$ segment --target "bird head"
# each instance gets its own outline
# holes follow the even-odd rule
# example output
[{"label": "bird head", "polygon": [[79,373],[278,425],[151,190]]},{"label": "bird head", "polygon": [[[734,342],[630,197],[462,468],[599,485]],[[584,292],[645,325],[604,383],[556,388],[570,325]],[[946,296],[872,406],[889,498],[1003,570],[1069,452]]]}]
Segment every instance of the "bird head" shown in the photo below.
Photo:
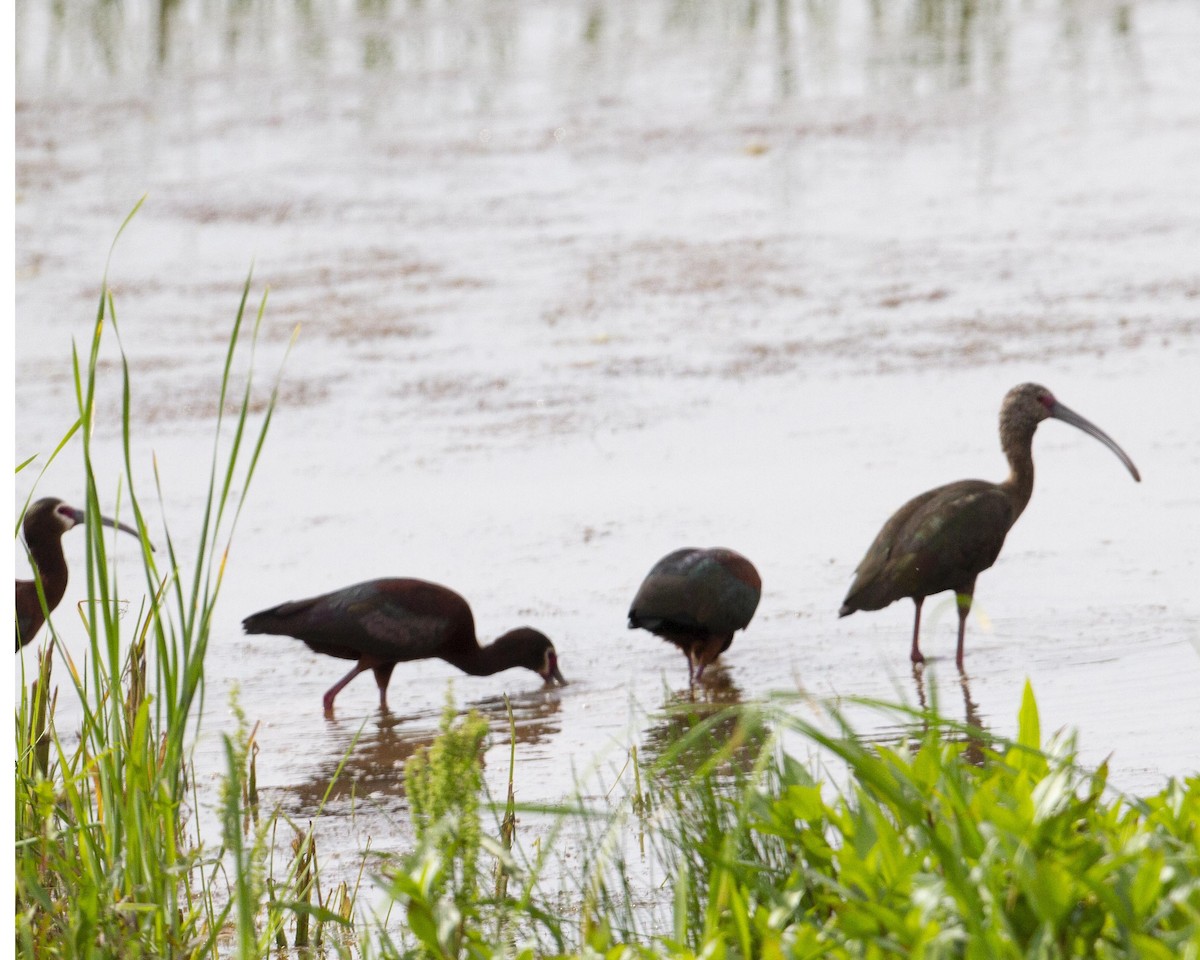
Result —
[{"label": "bird head", "polygon": [[1092,436],[1110,449],[1123,463],[1136,481],[1140,481],[1140,475],[1134,463],[1112,438],[1088,420],[1059,401],[1049,389],[1034,383],[1025,383],[1011,389],[1005,397],[1001,411],[1001,433],[1003,438],[1008,433],[1031,435],[1038,423],[1048,418],[1053,418],[1069,424]]},{"label": "bird head", "polygon": [[[23,524],[26,540],[29,541],[31,534],[59,536],[76,526],[86,521],[86,511],[74,507],[57,498],[47,497],[34,502],[26,512]],[[99,521],[103,525],[138,536],[138,531],[130,526],[100,515]]]},{"label": "bird head", "polygon": [[40,499],[30,506],[25,515],[24,526],[47,524],[54,528],[61,534],[85,521],[84,512],[56,498],[48,497]]},{"label": "bird head", "polygon": [[521,627],[506,633],[496,641],[496,646],[508,647],[513,665],[525,667],[539,674],[547,685],[566,686],[567,682],[559,670],[556,651],[550,639],[537,630],[527,627]]},{"label": "bird head", "polygon": [[1043,420],[1053,416],[1057,401],[1052,392],[1043,386],[1035,383],[1024,383],[1012,388],[1006,395],[1002,405],[1001,416],[1002,422],[1015,423],[1028,427],[1034,427]]}]

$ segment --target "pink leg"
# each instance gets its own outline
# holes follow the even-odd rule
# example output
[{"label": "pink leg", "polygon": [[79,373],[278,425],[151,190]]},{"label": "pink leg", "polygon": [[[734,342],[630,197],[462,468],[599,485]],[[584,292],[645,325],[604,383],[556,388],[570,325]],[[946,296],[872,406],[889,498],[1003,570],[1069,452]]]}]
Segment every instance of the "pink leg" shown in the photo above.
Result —
[{"label": "pink leg", "polygon": [[395,665],[393,664],[384,664],[373,668],[380,696],[380,707],[381,711],[386,712],[389,710],[386,697],[387,690],[391,675]]},{"label": "pink leg", "polygon": [[363,661],[359,661],[354,668],[335,684],[324,694],[323,701],[324,710],[326,715],[332,715],[335,697],[348,683],[361,673],[371,667]]},{"label": "pink leg", "polygon": [[727,637],[721,636],[710,636],[704,642],[693,645],[692,652],[696,666],[694,674],[695,681],[699,682],[707,666],[716,660],[722,651],[732,641],[732,636]]},{"label": "pink leg", "polygon": [[921,612],[924,597],[919,597],[914,599],[916,609],[910,658],[913,664],[922,664],[926,661],[919,649],[919,635]]}]

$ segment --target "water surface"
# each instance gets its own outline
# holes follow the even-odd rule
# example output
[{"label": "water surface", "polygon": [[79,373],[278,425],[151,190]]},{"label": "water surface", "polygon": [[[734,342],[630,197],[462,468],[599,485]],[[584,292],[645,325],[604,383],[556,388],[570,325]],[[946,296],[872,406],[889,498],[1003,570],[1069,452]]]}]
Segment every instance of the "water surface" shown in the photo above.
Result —
[{"label": "water surface", "polygon": [[[735,642],[700,702],[754,702],[777,692],[917,700],[937,687],[945,709],[1008,736],[1027,676],[1038,694],[1044,730],[1077,726],[1085,760],[1110,759],[1114,784],[1138,792],[1197,768],[1192,731],[1200,721],[1200,574],[1193,545],[1200,530],[1200,57],[1200,10],[1186,0],[1137,3],[466,3],[73,5],[17,4],[16,459],[50,451],[75,415],[69,344],[88,340],[112,234],[139,196],[148,200],[116,248],[109,272],[134,387],[135,469],[146,492],[156,457],[173,535],[185,555],[203,503],[224,342],[251,262],[255,299],[270,288],[260,355],[265,380],[298,325],[271,434],[231,551],[210,653],[199,769],[215,785],[233,690],[258,733],[263,794],[303,823],[350,750],[321,822],[325,874],[355,875],[358,850],[403,850],[409,841],[402,761],[434,735],[445,693],[487,715],[496,733],[486,759],[489,790],[502,798],[507,778],[505,691],[518,721],[517,799],[555,802],[579,790],[602,803],[633,745],[653,756],[680,731],[665,707],[686,698],[686,664],[673,648],[623,623],[638,582],[660,556],[681,545],[734,547],[757,563],[766,588],[755,622]],[[1055,422],[1038,431],[1036,492],[994,568],[981,577],[967,642],[968,690],[953,667],[955,617],[948,597],[927,602],[923,646],[931,662],[920,686],[907,664],[911,603],[838,621],[835,614],[860,556],[888,514],[914,493],[959,477],[1003,478],[995,421],[1005,390],[1036,379],[1118,439],[1143,472],[1138,486],[1100,444]],[[436,661],[398,667],[384,718],[368,678],[345,689],[332,722],[321,717],[321,694],[346,668],[288,639],[242,635],[240,618],[263,607],[379,576],[418,576],[451,585],[471,601],[483,639],[526,622],[554,638],[570,687],[544,691],[530,672],[471,679]],[[95,458],[114,498],[121,459],[115,342],[107,341]],[[69,454],[52,466],[38,493],[79,498],[79,468]],[[55,622],[79,654],[78,577]],[[115,544],[133,607],[142,601],[130,545]],[[67,536],[68,562],[82,564],[82,538]],[[862,711],[861,723],[889,736],[888,721]]]}]

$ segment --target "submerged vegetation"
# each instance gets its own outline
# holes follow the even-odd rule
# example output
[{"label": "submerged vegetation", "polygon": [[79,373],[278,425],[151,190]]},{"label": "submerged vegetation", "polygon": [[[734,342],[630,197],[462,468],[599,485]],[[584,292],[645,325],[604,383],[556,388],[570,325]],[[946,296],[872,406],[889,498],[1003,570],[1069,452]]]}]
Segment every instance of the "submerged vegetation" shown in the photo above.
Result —
[{"label": "submerged vegetation", "polygon": [[[204,801],[189,759],[204,692],[205,656],[228,545],[271,420],[275,393],[254,420],[252,365],[239,367],[263,315],[247,323],[248,280],[232,328],[218,399],[217,433],[205,507],[185,539],[196,551],[189,564],[171,533],[151,536],[135,477],[130,430],[133,389],[121,364],[123,468],[116,494],[140,531],[146,600],[135,616],[122,619],[119,584],[99,524],[85,524],[87,601],[81,608],[89,644],[82,666],[57,643],[52,619],[40,638],[37,674],[22,691],[16,715],[16,949],[21,957],[269,957],[294,948],[304,957],[725,957],[1200,958],[1200,777],[1168,782],[1155,796],[1129,799],[1107,786],[1106,769],[1082,769],[1069,736],[1043,738],[1033,692],[1026,689],[1014,741],[997,740],[923,710],[902,713],[915,733],[902,744],[867,743],[828,709],[822,724],[801,720],[782,703],[732,707],[699,719],[687,705],[657,726],[645,760],[632,748],[625,794],[545,810],[487,802],[480,763],[487,723],[448,708],[438,740],[405,770],[417,842],[406,856],[371,861],[384,909],[361,907],[348,883],[323,887],[316,850],[322,822],[296,827],[277,811],[260,810],[251,717],[226,734],[219,838],[200,837],[195,814]],[[95,475],[91,452],[101,336],[117,333],[113,298],[104,287],[90,350],[75,359],[78,425],[88,516],[112,499],[111,479]],[[62,681],[83,708],[77,729],[61,729],[54,710]],[[796,737],[820,750],[828,768],[822,777],[782,746]],[[521,781],[514,739],[509,781]],[[236,414],[223,416],[237,383]]]},{"label": "submerged vegetation", "polygon": [[[288,4],[242,0],[89,0],[68,5],[25,0],[18,4],[16,66],[20,79],[157,74],[162,70],[206,72],[235,63],[241,72],[265,66],[333,74],[346,70],[368,75],[406,74],[414,61],[440,57],[447,69],[462,70],[465,84],[480,69],[478,94],[486,100],[518,74],[521,56],[540,55],[525,33],[542,18],[558,24],[571,62],[594,61],[623,71],[631,58],[628,37],[637,32],[642,50],[652,46],[664,57],[680,42],[713,52],[715,68],[708,79],[719,96],[753,87],[755,74],[767,70],[773,97],[785,101],[828,86],[838,59],[860,67],[873,85],[1003,88],[1021,24],[1043,18],[1055,26],[1058,39],[1076,57],[1086,57],[1094,44],[1123,44],[1136,29],[1136,4],[1115,0],[1092,5],[1046,0],[725,0],[716,3],[691,0],[578,0],[538,5],[479,0],[364,0],[358,3]],[[406,96],[402,86],[392,96]]]}]

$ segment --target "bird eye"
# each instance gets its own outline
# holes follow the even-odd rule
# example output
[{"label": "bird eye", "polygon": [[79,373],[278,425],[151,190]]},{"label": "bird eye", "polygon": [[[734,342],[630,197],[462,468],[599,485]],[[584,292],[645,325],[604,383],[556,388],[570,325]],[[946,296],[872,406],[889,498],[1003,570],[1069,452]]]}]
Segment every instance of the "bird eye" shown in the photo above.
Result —
[{"label": "bird eye", "polygon": [[1043,391],[1038,394],[1037,399],[1040,403],[1048,409],[1052,408],[1055,404],[1055,399],[1052,394],[1047,391]]}]

